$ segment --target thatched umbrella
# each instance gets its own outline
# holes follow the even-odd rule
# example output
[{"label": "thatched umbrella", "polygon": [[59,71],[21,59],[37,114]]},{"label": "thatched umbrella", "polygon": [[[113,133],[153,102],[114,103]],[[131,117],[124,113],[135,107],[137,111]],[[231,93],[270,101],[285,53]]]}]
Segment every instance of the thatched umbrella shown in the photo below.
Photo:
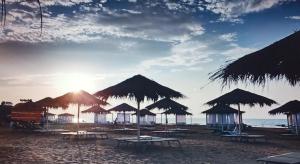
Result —
[{"label": "thatched umbrella", "polygon": [[[49,112],[49,108],[57,108],[61,107],[61,108],[65,109],[69,106],[67,104],[63,103],[61,104],[58,102],[53,101],[53,98],[49,97],[47,97],[45,98],[35,102],[35,104],[42,107],[46,109],[45,113],[46,112],[47,113]],[[47,119],[46,120],[46,126],[47,130],[49,128],[48,119],[47,115],[46,114]]]},{"label": "thatched umbrella", "polygon": [[107,113],[108,114],[111,113],[107,110],[98,105],[95,105],[81,112],[82,113],[94,113],[94,123],[98,123],[98,117],[99,119],[98,115],[101,114],[105,114],[105,118]]},{"label": "thatched umbrella", "polygon": [[95,95],[104,99],[108,99],[110,97],[121,98],[125,97],[130,99],[134,99],[137,103],[137,117],[138,141],[140,138],[140,121],[139,117],[140,107],[140,103],[144,101],[145,99],[150,100],[156,101],[160,98],[168,97],[173,98],[179,98],[184,96],[181,93],[164,86],[159,84],[156,82],[145,77],[141,75],[137,75],[120,83],[105,89],[96,93],[95,94]]},{"label": "thatched umbrella", "polygon": [[[162,109],[166,111],[171,109],[180,110],[186,110],[189,108],[169,98],[165,98],[163,99],[162,99],[152,104],[147,106],[146,108],[150,110],[157,108],[158,109]],[[161,113],[166,115],[166,126],[167,124],[167,114],[165,113]],[[177,123],[177,120],[176,121]]]},{"label": "thatched umbrella", "polygon": [[289,36],[278,41],[260,50],[244,56],[220,69],[209,77],[212,80],[221,79],[224,85],[229,84],[232,82],[237,82],[240,80],[246,82],[248,81],[255,84],[265,84],[266,79],[280,79],[284,78],[293,86],[300,82],[300,45],[299,47],[300,39],[300,31],[298,31]]},{"label": "thatched umbrella", "polygon": [[288,115],[293,114],[295,114],[296,128],[296,133],[298,136],[298,122],[297,113],[300,113],[300,101],[296,100],[292,101],[291,101],[281,106],[270,111],[269,110],[269,114],[273,115],[278,114],[279,114],[283,113]]},{"label": "thatched umbrella", "polygon": [[[228,105],[220,104],[218,104],[209,109],[202,112],[203,113],[207,114],[206,115],[206,123],[207,121],[207,115],[210,114],[220,114],[222,115],[221,119],[222,118],[221,122],[222,130],[223,132],[223,115],[226,114],[238,114],[239,112],[238,110],[233,108]],[[240,111],[240,113],[244,113],[244,111]]]},{"label": "thatched umbrella", "polygon": [[[145,117],[145,122],[146,120],[146,116],[151,116],[155,117],[156,115],[156,114],[151,112],[147,109],[143,109],[141,110],[140,111],[140,117]],[[136,112],[131,115],[137,115],[137,112]]]},{"label": "thatched umbrella", "polygon": [[123,112],[123,116],[124,118],[123,125],[125,129],[125,113],[128,112],[136,112],[137,110],[137,109],[131,106],[126,103],[122,103],[122,104],[116,106],[108,110],[108,111]]},{"label": "thatched umbrella", "polygon": [[100,106],[99,105],[95,105],[81,112],[82,113],[91,113],[104,114],[111,113],[107,110],[106,110]]},{"label": "thatched umbrella", "polygon": [[15,105],[12,109],[13,111],[22,112],[45,112],[46,110],[46,108],[36,104],[37,103],[31,102],[33,101],[29,101],[24,103],[19,103]]},{"label": "thatched umbrella", "polygon": [[240,108],[240,104],[247,105],[248,105],[251,107],[257,104],[261,106],[267,105],[270,106],[273,104],[277,104],[276,103],[275,101],[270,99],[263,96],[258,95],[250,92],[239,89],[236,89],[232,91],[221,96],[206,103],[206,104],[211,105],[221,104],[222,105],[237,105],[238,107],[238,113],[239,123],[238,129],[239,127],[239,133],[241,133],[241,125]]},{"label": "thatched umbrella", "polygon": [[70,92],[56,98],[53,101],[59,104],[76,104],[78,105],[77,116],[77,126],[79,131],[79,122],[80,106],[83,105],[87,106],[98,105],[107,105],[107,103],[106,102],[96,98],[96,97],[92,95],[85,91],[81,90],[77,92]]},{"label": "thatched umbrella", "polygon": [[190,113],[183,109],[179,108],[171,108],[166,111],[162,113],[167,115],[170,114],[174,114],[175,116],[176,126],[177,128],[177,115],[192,115],[192,113]]},{"label": "thatched umbrella", "polygon": [[[156,114],[151,112],[150,111],[146,109],[142,109],[141,111],[140,109],[140,116],[151,115],[152,116],[156,116]],[[131,115],[136,115],[137,113],[137,112],[133,114]]]}]

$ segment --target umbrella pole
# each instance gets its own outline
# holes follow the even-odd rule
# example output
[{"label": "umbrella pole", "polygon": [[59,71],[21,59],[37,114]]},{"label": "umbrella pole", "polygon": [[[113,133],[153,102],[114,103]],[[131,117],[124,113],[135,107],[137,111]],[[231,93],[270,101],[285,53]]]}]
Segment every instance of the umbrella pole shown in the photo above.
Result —
[{"label": "umbrella pole", "polygon": [[137,130],[138,128],[137,132],[137,137],[139,142],[140,140],[140,103],[138,100],[137,105]]},{"label": "umbrella pole", "polygon": [[165,114],[166,120],[165,124],[166,122],[165,126],[165,130],[167,130],[167,126],[168,122],[167,114]]},{"label": "umbrella pole", "polygon": [[297,114],[296,112],[295,117],[296,125],[295,123],[296,129],[296,133],[298,136],[298,123]]},{"label": "umbrella pole", "polygon": [[222,117],[221,120],[221,127],[222,129],[221,129],[223,133],[223,115],[222,113],[221,116]]},{"label": "umbrella pole", "polygon": [[48,113],[49,109],[47,107],[46,109],[46,129],[48,130],[49,129],[48,118]]},{"label": "umbrella pole", "polygon": [[177,130],[177,114],[175,114],[176,127]]},{"label": "umbrella pole", "polygon": [[124,116],[123,125],[124,130],[125,128],[125,110],[123,110],[123,118]]},{"label": "umbrella pole", "polygon": [[79,130],[79,120],[80,108],[80,104],[78,104],[78,109],[77,113],[78,111],[77,124],[77,133]]},{"label": "umbrella pole", "polygon": [[238,104],[238,125],[239,123],[238,128],[238,134],[241,134],[241,122],[240,109],[240,104]]}]

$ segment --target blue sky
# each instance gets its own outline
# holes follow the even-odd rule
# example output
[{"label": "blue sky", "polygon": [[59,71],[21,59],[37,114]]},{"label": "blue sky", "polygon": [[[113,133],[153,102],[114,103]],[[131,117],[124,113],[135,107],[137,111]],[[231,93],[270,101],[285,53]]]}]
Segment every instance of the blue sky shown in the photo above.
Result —
[{"label": "blue sky", "polygon": [[[188,98],[179,101],[187,105],[196,116],[201,116],[200,113],[209,107],[202,105],[207,101],[235,88],[239,87],[271,98],[282,104],[288,101],[300,98],[299,86],[291,87],[284,80],[276,82],[269,82],[265,88],[258,86],[246,86],[242,84],[222,89],[219,82],[208,83],[208,74],[216,70],[227,61],[233,60],[270,44],[300,29],[300,1],[290,0],[252,0],[246,1],[230,0],[180,0],[102,0],[98,1],[86,0],[60,0],[42,1],[44,20],[43,32],[40,36],[39,12],[37,4],[33,2],[24,2],[18,3],[8,2],[6,25],[1,27],[0,36],[0,100],[5,100],[17,103],[20,98],[31,98],[35,100],[48,96],[54,97],[76,88],[81,88],[93,93],[139,73],[181,92],[185,94]],[[267,112],[270,108],[249,110],[245,107],[247,112],[245,117],[252,118],[258,117],[263,118],[268,117]],[[112,104],[116,104],[120,101],[112,101]]]}]

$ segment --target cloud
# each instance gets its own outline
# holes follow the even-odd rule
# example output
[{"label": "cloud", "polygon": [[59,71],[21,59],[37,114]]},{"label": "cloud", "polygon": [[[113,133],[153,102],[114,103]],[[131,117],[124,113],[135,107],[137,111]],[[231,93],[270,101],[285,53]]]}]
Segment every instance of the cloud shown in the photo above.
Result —
[{"label": "cloud", "polygon": [[173,46],[170,51],[171,56],[170,54],[169,56],[156,58],[143,61],[139,66],[145,69],[149,69],[155,67],[163,67],[172,68],[173,66],[173,70],[177,70],[176,66],[177,67],[182,67],[185,69],[189,69],[193,70],[198,69],[202,69],[199,65],[199,64],[212,62],[211,61],[213,60],[209,56],[214,53],[205,43],[198,41],[188,41]]},{"label": "cloud", "polygon": [[231,0],[221,0],[223,1],[215,0],[205,0],[205,3],[202,3],[205,9],[220,15],[219,21],[242,22],[243,22],[243,20],[239,18],[241,16],[245,14],[259,12],[273,7],[277,5],[279,5],[285,2],[293,1],[295,0],[253,0],[249,1]]},{"label": "cloud", "polygon": [[[99,3],[89,0],[77,0],[73,1],[63,0],[44,2],[43,25],[43,32],[41,37],[40,32],[40,26],[39,15],[35,12],[38,7],[36,3],[31,3],[27,2],[21,3],[19,7],[15,7],[14,4],[9,7],[7,18],[7,25],[0,32],[0,42],[15,42],[13,41],[34,43],[41,42],[50,42],[65,41],[78,43],[93,42],[109,37],[118,38],[131,38],[156,41],[177,43],[186,41],[192,38],[203,34],[205,30],[201,24],[188,14],[177,11],[175,14],[167,10],[160,5],[147,7],[144,3],[140,6],[129,3],[127,8],[115,8],[108,5],[109,1],[100,1]],[[61,9],[56,9],[59,5]],[[31,9],[27,7],[31,5]]]},{"label": "cloud", "polygon": [[236,39],[237,35],[236,33],[225,33],[227,34],[223,34],[219,36],[220,39],[224,41],[233,42],[231,41],[236,41],[237,37]]},{"label": "cloud", "polygon": [[253,52],[257,50],[258,49],[253,48],[241,47],[239,45],[232,43],[230,44],[228,49],[222,52],[220,52],[220,54],[225,56],[227,60],[234,60],[239,58],[243,56]]},{"label": "cloud", "polygon": [[284,17],[287,19],[300,20],[300,16],[286,16],[288,17]]}]

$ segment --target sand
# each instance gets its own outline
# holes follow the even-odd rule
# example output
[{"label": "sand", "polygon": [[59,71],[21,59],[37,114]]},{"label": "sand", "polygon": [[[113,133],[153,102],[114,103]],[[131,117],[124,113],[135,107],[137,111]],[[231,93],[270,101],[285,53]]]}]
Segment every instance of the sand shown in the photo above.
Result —
[{"label": "sand", "polygon": [[[105,140],[83,140],[79,141],[75,140],[63,140],[61,135],[43,135],[36,133],[27,132],[2,128],[0,130],[0,163],[105,163],[153,163],[172,164],[178,163],[229,164],[227,163],[235,164],[242,163],[246,164],[257,163],[256,159],[261,157],[295,151],[300,151],[300,139],[280,136],[279,134],[285,131],[278,129],[262,129],[256,128],[248,132],[254,134],[263,134],[267,136],[269,140],[267,143],[244,143],[221,140],[220,136],[211,133],[202,126],[191,127],[196,133],[188,135],[181,139],[182,148],[176,147],[158,146],[149,147],[144,151],[134,149],[133,146],[116,148],[116,141],[111,139]],[[112,132],[108,132],[110,138],[126,136],[122,134],[116,134]],[[89,128],[87,125],[83,128]]]}]

